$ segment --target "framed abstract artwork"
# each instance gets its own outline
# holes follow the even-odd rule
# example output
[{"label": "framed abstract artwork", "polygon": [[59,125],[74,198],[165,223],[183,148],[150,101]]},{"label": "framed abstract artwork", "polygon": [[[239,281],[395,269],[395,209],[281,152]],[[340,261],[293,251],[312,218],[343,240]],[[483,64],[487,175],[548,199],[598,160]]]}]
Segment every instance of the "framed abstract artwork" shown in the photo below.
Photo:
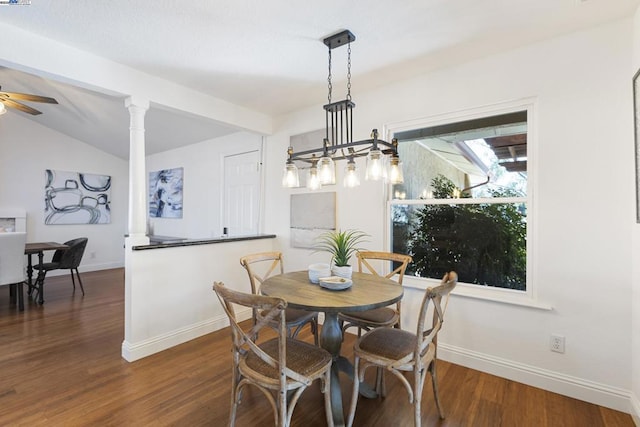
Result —
[{"label": "framed abstract artwork", "polygon": [[183,212],[183,167],[166,169],[149,173],[149,216],[156,218],[182,218]]},{"label": "framed abstract artwork", "polygon": [[336,229],[336,192],[321,192],[317,193],[291,194],[290,215],[291,246],[299,248],[313,248],[315,238],[322,233],[327,231]]},{"label": "framed abstract artwork", "polygon": [[46,169],[45,174],[45,200],[44,223],[48,225],[59,224],[110,224],[111,176]]}]

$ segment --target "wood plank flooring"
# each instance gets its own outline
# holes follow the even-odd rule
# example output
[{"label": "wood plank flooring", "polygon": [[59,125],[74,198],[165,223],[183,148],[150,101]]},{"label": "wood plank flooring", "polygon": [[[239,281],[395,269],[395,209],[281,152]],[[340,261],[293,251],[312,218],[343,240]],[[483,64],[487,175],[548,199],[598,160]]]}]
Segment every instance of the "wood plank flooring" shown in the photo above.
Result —
[{"label": "wood plank flooring", "polygon": [[[122,269],[82,273],[86,294],[84,298],[78,288],[74,295],[69,275],[47,278],[44,306],[38,306],[28,299],[23,313],[9,304],[8,287],[0,287],[0,426],[222,426],[228,423],[230,396],[230,338],[226,329],[208,335],[133,363],[126,362],[120,357],[124,326],[124,273]],[[444,362],[438,362],[442,401],[447,417],[443,422],[438,419],[430,386],[425,387],[423,398],[423,425],[488,427],[505,426],[577,426],[634,426],[629,415]],[[412,412],[405,391],[396,379],[387,377],[388,396],[383,399],[359,399],[355,426],[412,426]],[[265,398],[258,391],[247,389],[238,414],[237,426],[273,426],[273,418]],[[291,425],[309,427],[326,425],[319,385],[314,385],[304,393],[295,410]],[[350,398],[349,378],[341,378],[346,409]],[[353,335],[348,335],[342,351],[352,358]],[[302,338],[313,342],[307,329]]]}]

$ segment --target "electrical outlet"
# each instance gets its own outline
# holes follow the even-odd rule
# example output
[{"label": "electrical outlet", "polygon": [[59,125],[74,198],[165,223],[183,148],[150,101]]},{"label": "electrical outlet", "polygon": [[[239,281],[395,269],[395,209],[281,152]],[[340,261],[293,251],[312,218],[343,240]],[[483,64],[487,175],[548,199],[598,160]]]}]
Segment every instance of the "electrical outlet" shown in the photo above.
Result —
[{"label": "electrical outlet", "polygon": [[550,350],[554,352],[563,353],[565,352],[565,337],[561,335],[556,334],[552,334],[551,336],[550,343]]}]

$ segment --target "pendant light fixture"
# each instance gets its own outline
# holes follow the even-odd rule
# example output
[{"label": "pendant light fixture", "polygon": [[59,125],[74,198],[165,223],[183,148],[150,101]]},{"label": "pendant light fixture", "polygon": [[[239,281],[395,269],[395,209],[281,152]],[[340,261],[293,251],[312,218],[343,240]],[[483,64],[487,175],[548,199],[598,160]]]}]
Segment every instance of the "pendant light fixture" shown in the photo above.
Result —
[{"label": "pendant light fixture", "polygon": [[[397,152],[397,140],[393,139],[391,143],[378,139],[378,129],[372,130],[370,139],[353,141],[353,110],[356,106],[351,97],[351,42],[355,41],[355,36],[348,29],[327,37],[323,41],[328,48],[328,103],[323,106],[325,113],[325,137],[321,147],[294,153],[293,147],[289,147],[287,152],[288,156],[282,181],[284,187],[299,187],[297,161],[310,164],[308,179],[316,174],[321,185],[335,184],[335,161],[348,159],[342,184],[346,187],[357,187],[360,183],[357,167],[354,158],[367,156],[365,180],[383,180],[395,184],[403,183],[402,165]],[[332,50],[345,44],[348,46],[347,69],[347,94],[344,100],[332,102]],[[307,188],[316,189],[315,180],[313,185],[307,184]],[[319,159],[315,155],[322,155]]]},{"label": "pendant light fixture", "polygon": [[328,185],[335,184],[335,164],[332,158],[326,152],[320,159],[318,163],[319,167],[319,171],[320,183],[323,185]]},{"label": "pendant light fixture", "polygon": [[318,172],[317,162],[313,160],[310,168],[309,168],[307,176],[307,180],[306,185],[308,189],[313,190],[317,190],[321,188],[321,178]]},{"label": "pendant light fixture", "polygon": [[356,187],[360,185],[360,181],[357,170],[355,162],[353,158],[350,158],[347,163],[345,167],[345,171],[343,185],[347,188],[352,188]]},{"label": "pendant light fixture", "polygon": [[286,163],[284,169],[282,181],[282,186],[291,188],[299,186],[299,176],[297,167],[291,158],[292,153],[292,149],[290,148],[289,158]]}]

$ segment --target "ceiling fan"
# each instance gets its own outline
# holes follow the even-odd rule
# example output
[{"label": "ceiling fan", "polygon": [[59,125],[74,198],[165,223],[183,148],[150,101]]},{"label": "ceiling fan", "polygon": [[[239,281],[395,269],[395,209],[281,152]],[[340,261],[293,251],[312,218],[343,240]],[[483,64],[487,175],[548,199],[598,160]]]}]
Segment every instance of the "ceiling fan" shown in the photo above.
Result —
[{"label": "ceiling fan", "polygon": [[38,115],[42,112],[17,101],[28,101],[55,104],[59,103],[53,98],[30,94],[6,92],[0,90],[0,114],[2,114],[6,111],[4,107],[10,107],[34,115]]}]

